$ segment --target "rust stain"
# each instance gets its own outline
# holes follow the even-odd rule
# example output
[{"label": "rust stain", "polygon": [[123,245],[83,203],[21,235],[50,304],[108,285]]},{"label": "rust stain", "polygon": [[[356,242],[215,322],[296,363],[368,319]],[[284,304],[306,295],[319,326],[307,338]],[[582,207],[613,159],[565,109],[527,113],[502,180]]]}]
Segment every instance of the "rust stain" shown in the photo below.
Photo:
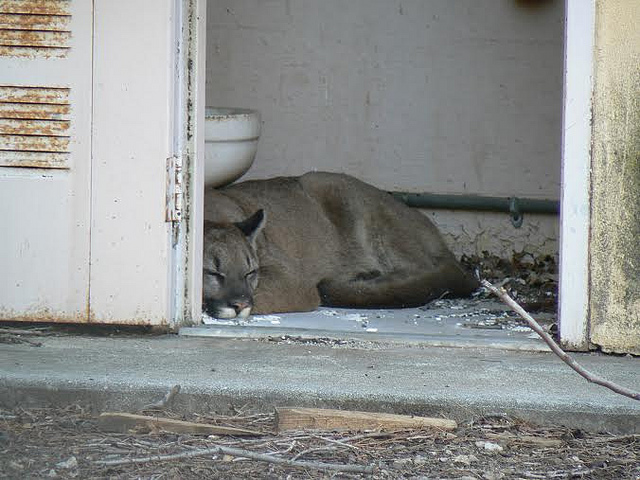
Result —
[{"label": "rust stain", "polygon": [[70,119],[69,88],[30,86],[0,85],[0,167],[67,168],[70,155]]},{"label": "rust stain", "polygon": [[6,119],[0,118],[0,135],[5,135],[9,134],[22,135],[57,136],[68,136],[69,121],[42,120],[22,119]]},{"label": "rust stain", "polygon": [[69,124],[68,120],[59,121],[55,120],[46,120],[0,119],[0,134],[30,135],[47,136],[52,136],[59,137],[68,136]]},{"label": "rust stain", "polygon": [[89,313],[89,308],[82,312],[71,312],[67,313],[54,311],[45,307],[31,310],[24,312],[18,312],[11,309],[0,309],[0,322],[4,321],[15,322],[35,322],[58,323],[93,324],[102,324],[140,326],[152,326],[161,328],[165,328],[169,325],[165,319],[161,319],[154,321],[149,317],[139,316],[126,319],[115,318],[101,319],[98,322],[94,317],[93,313]]},{"label": "rust stain", "polygon": [[69,15],[70,11],[70,0],[0,0],[0,12],[6,13],[23,14],[57,15]]},{"label": "rust stain", "polygon": [[19,313],[11,309],[4,309],[0,310],[0,321],[23,322],[38,322],[61,323],[88,323],[88,319],[86,313],[82,312],[72,313],[66,313],[54,312],[47,308],[42,308],[31,311]]},{"label": "rust stain", "polygon": [[69,41],[72,35],[70,29],[70,0],[0,0],[0,56],[6,56],[24,58],[65,58],[69,49]]},{"label": "rust stain", "polygon": [[149,326],[164,327],[168,326],[168,321],[164,318],[152,320],[152,317],[142,314],[129,318],[120,318],[100,316],[98,317],[93,310],[89,309],[90,311],[87,323],[96,324],[122,325],[139,326]]},{"label": "rust stain", "polygon": [[5,46],[32,47],[50,47],[63,48],[68,47],[68,42],[71,36],[71,32],[45,31],[11,30],[0,30],[0,45]]},{"label": "rust stain", "polygon": [[70,89],[63,87],[22,86],[6,85],[0,85],[0,102],[49,104],[54,104],[69,105],[69,95]]},{"label": "rust stain", "polygon": [[163,328],[167,328],[169,325],[167,319],[154,317],[153,315],[140,312],[133,316],[124,318],[116,318],[108,316],[97,319],[95,313],[91,310],[88,298],[83,308],[73,311],[67,312],[50,308],[42,305],[42,303],[35,303],[33,306],[18,310],[4,307],[0,305],[0,322],[36,322],[59,323],[127,325],[134,326],[145,326]]},{"label": "rust stain", "polygon": [[9,14],[3,13],[0,9],[0,29],[34,30],[53,31],[69,31],[71,16],[63,16],[45,15],[31,14],[27,15],[21,14]]},{"label": "rust stain", "polygon": [[53,152],[68,152],[69,146],[69,137],[61,137],[21,135],[6,135],[0,134],[0,150],[34,151]]},{"label": "rust stain", "polygon": [[60,169],[67,169],[70,155],[66,152],[62,153],[58,152],[30,152],[4,151],[0,150],[0,166],[9,167],[24,167],[37,168]]},{"label": "rust stain", "polygon": [[67,56],[68,48],[54,48],[46,47],[42,48],[36,47],[26,47],[4,46],[0,46],[0,56],[6,56],[24,58],[63,58]]},{"label": "rust stain", "polygon": [[0,101],[0,119],[22,119],[45,120],[68,120],[70,113],[70,105],[44,104],[17,103],[5,102]]}]

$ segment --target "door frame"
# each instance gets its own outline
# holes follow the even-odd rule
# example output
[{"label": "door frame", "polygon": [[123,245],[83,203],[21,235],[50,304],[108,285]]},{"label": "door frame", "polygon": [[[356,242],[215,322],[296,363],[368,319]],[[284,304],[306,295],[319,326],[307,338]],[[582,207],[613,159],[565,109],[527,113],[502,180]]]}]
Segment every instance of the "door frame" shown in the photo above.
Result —
[{"label": "door frame", "polygon": [[201,316],[204,203],[204,135],[206,44],[206,0],[175,0],[176,21],[174,22],[176,41],[175,61],[176,83],[174,108],[175,116],[174,154],[180,159],[180,186],[177,194],[182,196],[181,218],[173,223],[170,270],[172,295],[169,315],[171,327],[175,329],[183,326],[199,324]]},{"label": "door frame", "polygon": [[560,243],[559,326],[560,341],[565,348],[575,350],[589,350],[589,245],[591,206],[591,180],[590,176],[592,137],[592,100],[594,80],[595,0],[566,0],[564,84],[564,97],[562,142]]}]

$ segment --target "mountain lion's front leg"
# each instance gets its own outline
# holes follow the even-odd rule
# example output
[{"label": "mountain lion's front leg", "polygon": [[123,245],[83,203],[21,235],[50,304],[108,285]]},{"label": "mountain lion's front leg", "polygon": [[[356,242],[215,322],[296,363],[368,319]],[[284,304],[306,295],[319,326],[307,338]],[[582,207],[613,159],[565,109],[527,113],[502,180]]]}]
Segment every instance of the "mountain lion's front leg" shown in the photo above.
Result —
[{"label": "mountain lion's front leg", "polygon": [[281,313],[299,311],[309,311],[314,310],[320,305],[320,298],[316,286],[302,278],[280,267],[260,267],[259,283],[254,295],[254,307],[251,313],[258,314]]}]

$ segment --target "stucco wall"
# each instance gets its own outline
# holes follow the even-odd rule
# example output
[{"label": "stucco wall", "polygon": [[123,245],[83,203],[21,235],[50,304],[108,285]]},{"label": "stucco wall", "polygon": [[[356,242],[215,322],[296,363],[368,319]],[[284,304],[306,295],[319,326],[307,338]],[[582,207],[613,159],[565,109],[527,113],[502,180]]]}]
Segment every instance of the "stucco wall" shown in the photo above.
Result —
[{"label": "stucco wall", "polygon": [[590,268],[591,287],[590,292],[590,315],[591,341],[605,350],[640,354],[640,30],[637,25],[640,14],[640,3],[636,0],[601,0],[596,2],[595,77],[592,165],[592,194]]},{"label": "stucco wall", "polygon": [[[207,105],[256,108],[262,112],[264,123],[255,164],[245,178],[261,178],[279,175],[295,175],[311,170],[344,171],[385,189],[445,193],[559,198],[563,52],[563,2],[559,0],[524,1],[510,0],[401,0],[218,0],[208,2],[207,55]],[[490,241],[494,231],[542,253],[557,253],[557,217],[527,217],[538,220],[522,230],[511,228],[508,216],[479,215],[470,223],[468,214],[437,212],[441,225],[453,225],[452,236],[465,225],[481,233],[467,235],[472,241],[487,232],[487,250],[505,254],[505,243]],[[534,235],[537,231],[543,231],[540,243]]]},{"label": "stucco wall", "polygon": [[520,228],[514,228],[507,214],[487,212],[476,212],[441,210],[423,210],[425,214],[434,221],[442,233],[445,241],[456,255],[477,255],[481,256],[486,252],[506,258],[510,258],[513,252],[526,252],[541,256],[552,255],[558,262],[558,231],[559,225],[557,217],[546,215],[533,215],[525,214],[524,222]]}]

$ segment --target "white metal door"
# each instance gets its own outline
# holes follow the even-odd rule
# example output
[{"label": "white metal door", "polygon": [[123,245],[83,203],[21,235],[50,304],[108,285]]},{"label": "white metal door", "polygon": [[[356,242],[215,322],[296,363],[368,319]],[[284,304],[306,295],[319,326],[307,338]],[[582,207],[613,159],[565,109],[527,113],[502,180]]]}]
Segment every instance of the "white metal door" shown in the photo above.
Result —
[{"label": "white metal door", "polygon": [[92,81],[92,32],[93,2],[61,0],[2,0],[0,4],[0,220],[0,320],[86,321],[88,317],[89,284]]},{"label": "white metal door", "polygon": [[[121,323],[176,326],[199,320],[201,275],[202,210],[203,136],[198,118],[204,119],[204,2],[193,0],[95,0],[94,24],[92,217],[91,222],[90,322]],[[168,221],[166,199],[177,194],[176,203],[183,205],[182,215],[173,222]],[[181,175],[168,171],[167,164],[182,164]],[[172,191],[168,183],[179,184],[181,188]],[[171,158],[178,158],[179,162],[167,162]]]}]

